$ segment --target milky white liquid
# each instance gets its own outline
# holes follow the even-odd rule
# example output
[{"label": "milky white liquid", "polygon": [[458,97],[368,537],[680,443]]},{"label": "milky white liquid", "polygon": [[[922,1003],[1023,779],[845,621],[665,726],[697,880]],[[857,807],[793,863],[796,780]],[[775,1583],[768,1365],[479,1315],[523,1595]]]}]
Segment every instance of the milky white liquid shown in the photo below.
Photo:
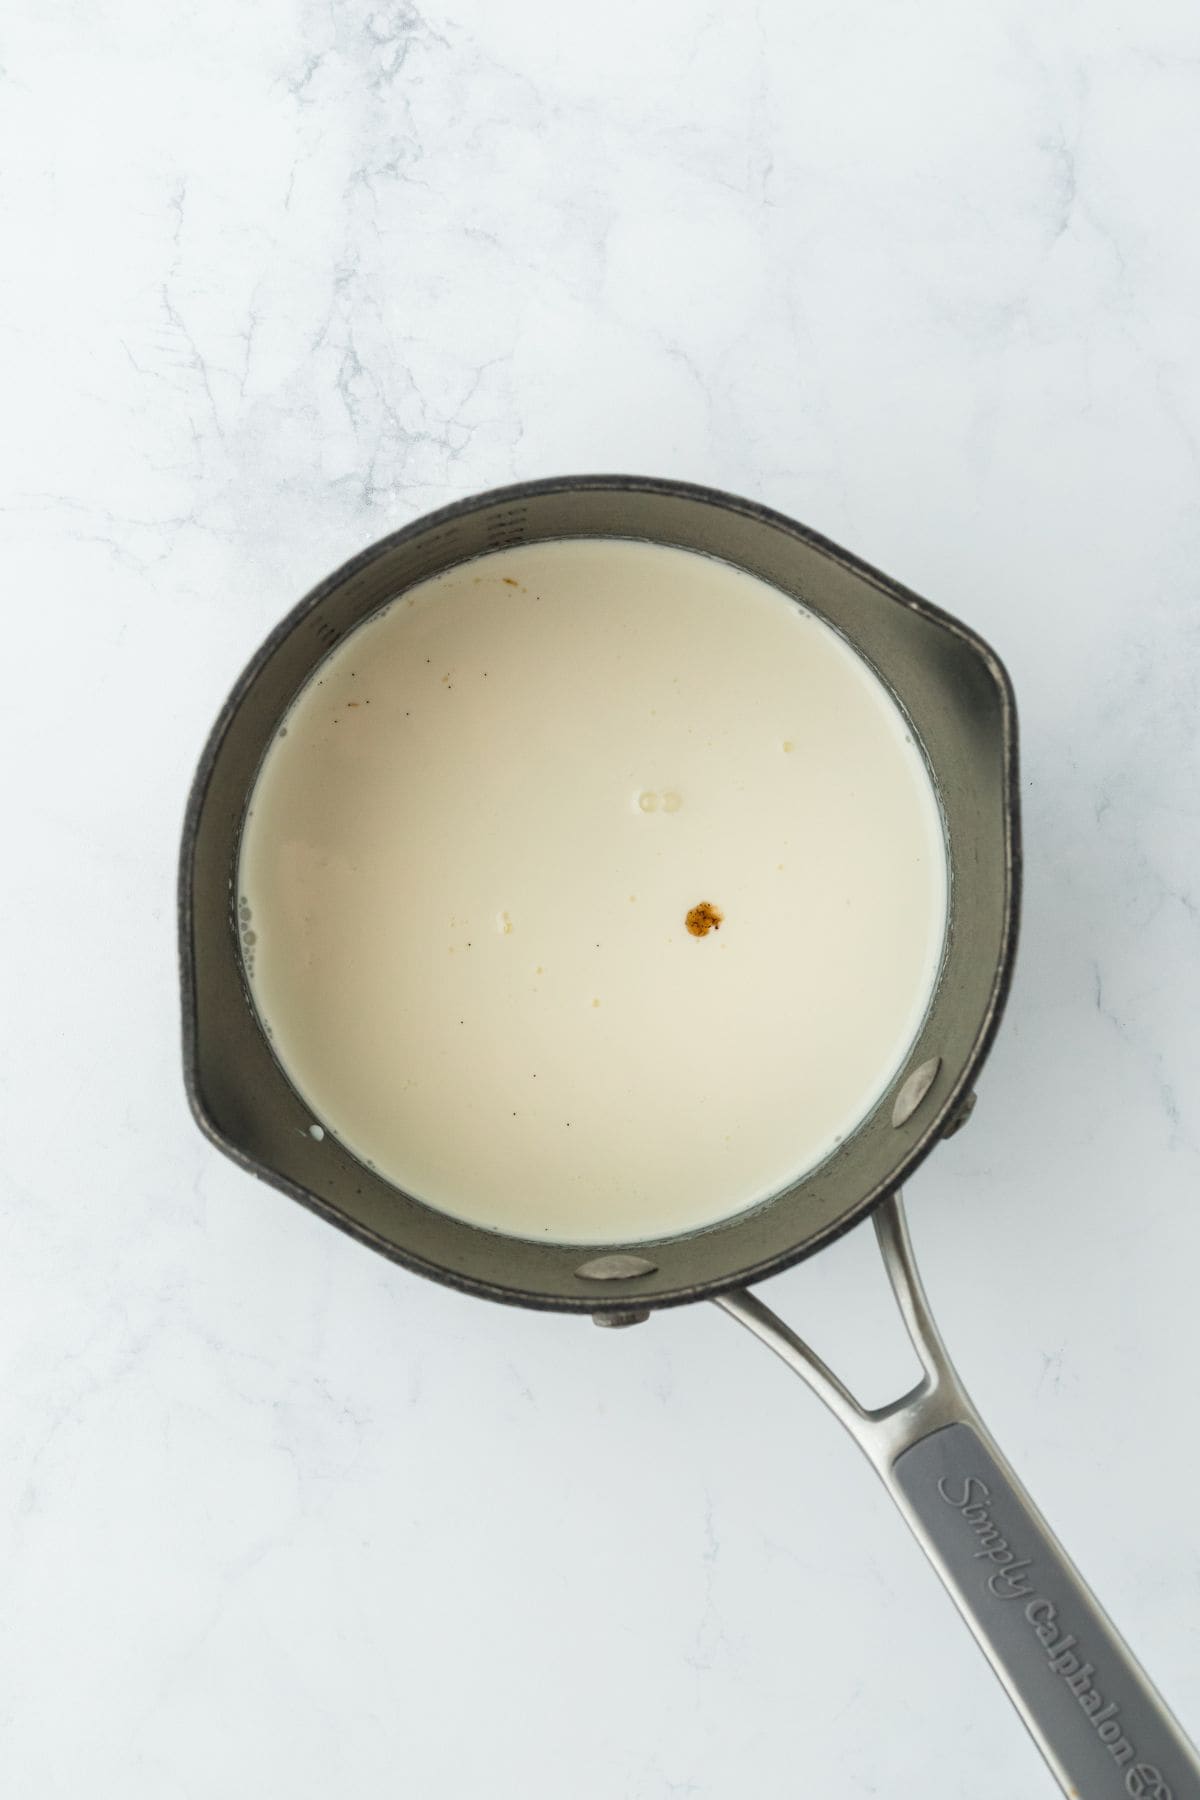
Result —
[{"label": "milky white liquid", "polygon": [[[321,1124],[388,1179],[436,1208],[497,1231],[574,1243],[630,1241],[708,1225],[767,1197],[824,1159],[880,1099],[913,1044],[937,975],[946,922],[946,857],[939,812],[923,759],[885,687],[837,634],[765,583],[715,560],[643,542],[577,539],[520,547],[474,561],[420,585],[365,623],[335,650],[296,701],[265,761],[248,810],[240,867],[241,914],[251,990],[281,1063]],[[721,916],[702,936],[684,922],[702,904]]]}]

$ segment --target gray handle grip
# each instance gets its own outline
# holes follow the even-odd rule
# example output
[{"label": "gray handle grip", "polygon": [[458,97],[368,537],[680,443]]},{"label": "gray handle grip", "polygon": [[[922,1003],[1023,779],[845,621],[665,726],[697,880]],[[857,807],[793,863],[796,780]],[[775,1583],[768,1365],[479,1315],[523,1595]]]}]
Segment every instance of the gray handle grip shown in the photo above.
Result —
[{"label": "gray handle grip", "polygon": [[919,1527],[918,1536],[1065,1788],[1089,1800],[1144,1796],[1148,1800],[1200,1800],[1200,1780],[1191,1748],[1118,1635],[1027,1498],[970,1423],[948,1423],[902,1452],[892,1465],[891,1480]]}]

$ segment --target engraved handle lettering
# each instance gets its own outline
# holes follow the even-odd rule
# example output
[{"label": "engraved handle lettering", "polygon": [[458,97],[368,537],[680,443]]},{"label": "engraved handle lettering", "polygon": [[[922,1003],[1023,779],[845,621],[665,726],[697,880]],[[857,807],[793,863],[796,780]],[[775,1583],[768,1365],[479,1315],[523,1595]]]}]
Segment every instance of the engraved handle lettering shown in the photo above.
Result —
[{"label": "engraved handle lettering", "polygon": [[1192,1752],[1124,1644],[1027,1500],[971,1424],[959,1422],[941,1427],[898,1455],[891,1478],[923,1532],[943,1578],[1008,1690],[1058,1766],[1059,1777],[1089,1800],[1125,1796],[1140,1800],[1200,1800],[1200,1782]]}]

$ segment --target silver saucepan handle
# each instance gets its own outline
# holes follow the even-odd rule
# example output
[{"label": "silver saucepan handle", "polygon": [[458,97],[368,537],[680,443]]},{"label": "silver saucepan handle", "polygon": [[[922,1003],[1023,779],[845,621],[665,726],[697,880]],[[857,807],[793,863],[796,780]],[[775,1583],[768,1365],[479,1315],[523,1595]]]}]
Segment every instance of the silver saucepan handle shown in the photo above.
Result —
[{"label": "silver saucepan handle", "polygon": [[1068,1558],[986,1430],[949,1359],[923,1293],[899,1196],[895,1196],[875,1213],[877,1237],[894,1294],[924,1372],[916,1388],[886,1408],[865,1410],[817,1355],[755,1296],[743,1290],[721,1297],[716,1303],[773,1349],[835,1412],[873,1464],[959,1609],[1065,1792],[1086,1800],[1200,1800],[1200,1759],[1154,1687]]}]

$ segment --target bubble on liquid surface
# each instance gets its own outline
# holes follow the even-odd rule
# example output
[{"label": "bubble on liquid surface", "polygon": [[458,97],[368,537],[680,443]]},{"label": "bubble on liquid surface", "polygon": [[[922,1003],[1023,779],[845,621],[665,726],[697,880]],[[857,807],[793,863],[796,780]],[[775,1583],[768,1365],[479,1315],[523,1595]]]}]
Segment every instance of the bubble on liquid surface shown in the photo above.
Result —
[{"label": "bubble on liquid surface", "polygon": [[308,1129],[308,1135],[314,1140],[319,1142],[323,1140],[325,1136],[325,1130],[320,1124],[313,1122]]},{"label": "bubble on liquid surface", "polygon": [[507,935],[512,933],[513,929],[513,924],[510,916],[507,911],[503,911],[497,914],[496,924],[498,932],[502,935]]},{"label": "bubble on liquid surface", "polygon": [[677,791],[668,791],[663,796],[663,810],[668,813],[674,813],[680,810],[683,804],[682,796]]},{"label": "bubble on liquid surface", "polygon": [[659,798],[657,793],[647,789],[639,794],[637,803],[641,811],[648,813],[656,811],[659,804]]}]

